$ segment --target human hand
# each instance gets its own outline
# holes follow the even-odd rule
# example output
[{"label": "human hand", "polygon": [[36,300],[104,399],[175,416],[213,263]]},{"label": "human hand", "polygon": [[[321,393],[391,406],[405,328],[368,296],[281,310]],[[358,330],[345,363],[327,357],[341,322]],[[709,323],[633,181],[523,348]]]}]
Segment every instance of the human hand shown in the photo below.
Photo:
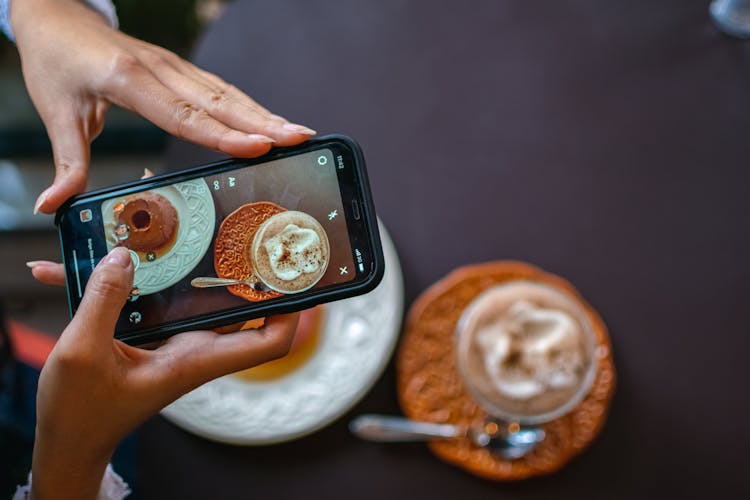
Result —
[{"label": "human hand", "polygon": [[[31,270],[33,277],[38,281],[44,284],[54,286],[66,286],[65,268],[63,264],[55,262],[43,260],[28,261],[26,264]],[[145,168],[141,179],[151,178],[155,175],[150,169]]]},{"label": "human hand", "polygon": [[109,104],[113,103],[143,116],[175,136],[237,157],[255,157],[267,152],[272,144],[283,146],[301,143],[316,132],[308,128],[292,123],[271,113],[245,94],[214,75],[195,66],[163,48],[138,40],[111,28],[98,13],[91,10],[78,0],[25,0],[11,2],[11,22],[20,55],[27,89],[44,123],[52,144],[56,172],[53,184],[39,195],[34,211],[53,212],[69,197],[85,190],[90,156],[90,143],[101,132]]},{"label": "human hand", "polygon": [[41,373],[37,398],[37,430],[34,450],[32,495],[36,498],[96,498],[103,472],[118,442],[140,423],[183,394],[214,378],[250,367],[286,355],[292,342],[298,314],[269,317],[261,329],[220,335],[210,331],[192,331],[173,336],[157,349],[150,351],[127,345],[113,338],[117,318],[132,286],[133,266],[127,249],[117,247],[99,263],[88,282],[83,299],[74,318],[58,340]]}]

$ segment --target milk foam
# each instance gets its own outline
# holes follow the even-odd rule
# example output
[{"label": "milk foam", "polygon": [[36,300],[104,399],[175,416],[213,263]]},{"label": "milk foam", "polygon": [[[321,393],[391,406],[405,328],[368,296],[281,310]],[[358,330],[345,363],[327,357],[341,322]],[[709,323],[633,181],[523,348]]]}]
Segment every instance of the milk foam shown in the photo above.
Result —
[{"label": "milk foam", "polygon": [[563,389],[577,385],[585,360],[580,338],[581,333],[574,319],[568,314],[560,310],[543,308],[525,300],[518,300],[493,322],[478,330],[474,340],[482,352],[485,370],[496,390],[512,399],[527,400],[540,395],[548,388]]},{"label": "milk foam", "polygon": [[318,271],[323,264],[322,247],[321,241],[318,235],[314,230],[300,227],[294,224],[288,224],[282,231],[265,241],[264,246],[269,258],[271,267],[275,275],[281,280],[290,281],[295,279],[304,273],[312,273]]}]

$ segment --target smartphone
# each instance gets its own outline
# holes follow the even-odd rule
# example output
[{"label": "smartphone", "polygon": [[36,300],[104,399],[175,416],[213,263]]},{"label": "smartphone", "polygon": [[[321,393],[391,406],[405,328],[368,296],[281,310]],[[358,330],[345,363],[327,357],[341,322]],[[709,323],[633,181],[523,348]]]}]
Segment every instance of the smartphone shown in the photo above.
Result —
[{"label": "smartphone", "polygon": [[268,315],[297,311],[323,303],[370,292],[383,277],[384,264],[376,217],[361,150],[351,138],[333,134],[292,147],[276,148],[261,158],[227,160],[83,194],[70,199],[58,212],[56,218],[62,251],[71,316],[75,314],[95,265],[115,246],[128,248],[135,267],[133,289],[117,321],[115,337],[133,345],[161,339],[182,331],[218,327]]}]

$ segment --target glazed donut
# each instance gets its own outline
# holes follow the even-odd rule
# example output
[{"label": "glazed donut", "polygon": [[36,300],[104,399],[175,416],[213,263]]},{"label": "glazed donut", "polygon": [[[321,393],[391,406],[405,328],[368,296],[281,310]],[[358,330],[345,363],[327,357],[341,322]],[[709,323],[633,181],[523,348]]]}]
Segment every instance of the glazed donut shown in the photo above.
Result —
[{"label": "glazed donut", "polygon": [[164,196],[153,193],[141,193],[115,205],[114,213],[117,225],[126,224],[129,229],[129,236],[121,242],[124,246],[132,250],[142,252],[155,252],[171,244],[174,240],[178,225],[178,217],[175,208]]}]

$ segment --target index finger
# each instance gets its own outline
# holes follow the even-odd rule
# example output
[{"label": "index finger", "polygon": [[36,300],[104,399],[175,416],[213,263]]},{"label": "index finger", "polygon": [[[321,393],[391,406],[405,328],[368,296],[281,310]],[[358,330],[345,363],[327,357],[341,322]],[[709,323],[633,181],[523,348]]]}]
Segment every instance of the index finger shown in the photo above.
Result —
[{"label": "index finger", "polygon": [[255,157],[267,152],[274,140],[261,134],[247,133],[232,128],[217,120],[201,107],[184,99],[163,84],[146,68],[134,65],[128,73],[128,77],[115,80],[106,91],[106,97],[115,103],[125,108],[138,113],[161,128],[177,137],[238,157]]}]

